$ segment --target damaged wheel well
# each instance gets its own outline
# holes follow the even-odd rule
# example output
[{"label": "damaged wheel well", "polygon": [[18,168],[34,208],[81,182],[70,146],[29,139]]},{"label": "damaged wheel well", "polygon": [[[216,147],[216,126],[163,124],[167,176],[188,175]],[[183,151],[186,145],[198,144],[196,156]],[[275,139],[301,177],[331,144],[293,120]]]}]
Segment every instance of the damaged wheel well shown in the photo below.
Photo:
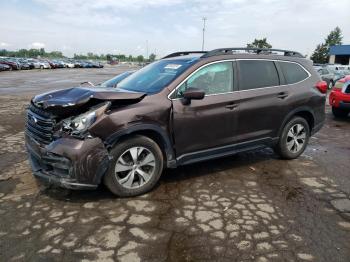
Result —
[{"label": "damaged wheel well", "polygon": [[142,125],[143,126],[138,126],[130,127],[123,132],[118,132],[106,140],[108,147],[113,147],[115,144],[130,138],[136,135],[140,135],[145,136],[151,139],[157,143],[161,150],[168,167],[173,167],[175,159],[175,154],[173,150],[171,142],[164,130],[157,126],[150,125],[146,127]]}]

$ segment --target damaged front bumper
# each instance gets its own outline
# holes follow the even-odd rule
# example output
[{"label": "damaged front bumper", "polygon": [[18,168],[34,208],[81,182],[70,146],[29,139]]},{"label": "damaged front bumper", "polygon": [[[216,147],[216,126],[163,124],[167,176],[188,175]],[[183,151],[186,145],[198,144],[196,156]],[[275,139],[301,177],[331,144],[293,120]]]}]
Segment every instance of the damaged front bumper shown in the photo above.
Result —
[{"label": "damaged front bumper", "polygon": [[103,176],[107,170],[109,165],[109,156],[108,152],[100,138],[87,138],[82,140],[71,137],[67,138],[61,138],[54,141],[48,145],[42,145],[30,136],[25,136],[26,147],[34,176],[45,183],[71,189],[95,189],[100,183]]}]

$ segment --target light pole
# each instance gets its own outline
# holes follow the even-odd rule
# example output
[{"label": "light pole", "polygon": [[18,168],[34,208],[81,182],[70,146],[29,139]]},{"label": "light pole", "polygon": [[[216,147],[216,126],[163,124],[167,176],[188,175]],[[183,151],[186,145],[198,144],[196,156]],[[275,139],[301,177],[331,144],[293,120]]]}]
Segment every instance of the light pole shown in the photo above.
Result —
[{"label": "light pole", "polygon": [[146,60],[148,60],[149,56],[149,51],[148,44],[148,40],[146,40]]},{"label": "light pole", "polygon": [[203,28],[202,43],[202,51],[204,51],[204,45],[205,31],[206,22],[207,18],[205,17],[202,18],[203,22]]}]

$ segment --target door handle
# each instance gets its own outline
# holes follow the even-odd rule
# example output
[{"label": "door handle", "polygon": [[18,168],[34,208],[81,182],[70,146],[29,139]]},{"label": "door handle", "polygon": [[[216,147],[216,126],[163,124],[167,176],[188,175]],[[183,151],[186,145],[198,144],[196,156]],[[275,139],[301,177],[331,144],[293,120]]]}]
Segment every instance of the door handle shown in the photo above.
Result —
[{"label": "door handle", "polygon": [[229,104],[225,106],[226,108],[231,110],[237,107],[239,105],[237,104]]},{"label": "door handle", "polygon": [[282,92],[278,93],[277,97],[281,99],[283,99],[287,97],[288,97],[288,92]]}]

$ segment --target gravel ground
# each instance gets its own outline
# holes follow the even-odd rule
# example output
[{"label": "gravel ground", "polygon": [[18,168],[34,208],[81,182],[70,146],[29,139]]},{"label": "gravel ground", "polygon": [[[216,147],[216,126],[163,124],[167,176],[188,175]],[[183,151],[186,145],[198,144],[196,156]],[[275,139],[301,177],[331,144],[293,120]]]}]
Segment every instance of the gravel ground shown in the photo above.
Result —
[{"label": "gravel ground", "polygon": [[128,68],[117,66],[100,69],[40,70],[0,73],[0,253],[1,261],[262,261],[350,261],[350,120],[334,120],[327,106],[327,121],[322,130],[312,138],[306,151],[300,158],[292,161],[281,160],[269,149],[237,155],[221,159],[165,171],[158,185],[151,193],[135,198],[116,198],[102,186],[97,191],[71,191],[43,187],[34,180],[27,162],[23,142],[24,109],[32,95],[49,90],[74,86],[83,81],[101,82]]}]

